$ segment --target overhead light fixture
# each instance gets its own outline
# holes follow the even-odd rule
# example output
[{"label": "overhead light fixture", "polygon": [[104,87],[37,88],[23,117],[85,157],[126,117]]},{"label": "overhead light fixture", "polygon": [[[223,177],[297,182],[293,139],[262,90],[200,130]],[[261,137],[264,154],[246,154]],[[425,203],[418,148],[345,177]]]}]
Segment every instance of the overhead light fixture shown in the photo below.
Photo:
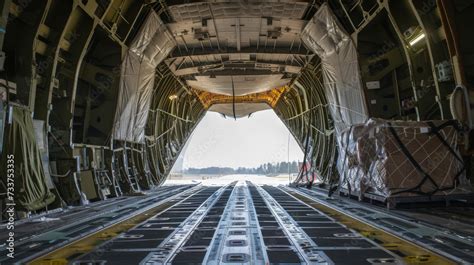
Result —
[{"label": "overhead light fixture", "polygon": [[411,40],[409,43],[410,46],[413,46],[419,42],[423,39],[425,38],[425,33],[422,33],[420,34]]},{"label": "overhead light fixture", "polygon": [[170,95],[169,98],[170,100],[174,100],[178,98],[178,96],[174,94],[172,95]]}]

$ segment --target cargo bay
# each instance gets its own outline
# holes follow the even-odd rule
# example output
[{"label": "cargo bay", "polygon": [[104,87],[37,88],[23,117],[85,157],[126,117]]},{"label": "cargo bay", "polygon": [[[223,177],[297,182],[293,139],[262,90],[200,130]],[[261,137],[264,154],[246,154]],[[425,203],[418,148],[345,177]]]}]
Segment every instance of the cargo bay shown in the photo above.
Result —
[{"label": "cargo bay", "polygon": [[[0,121],[1,185],[0,264],[393,264],[474,264],[474,193],[472,183],[474,76],[474,37],[472,29],[474,2],[470,0],[279,0],[259,1],[217,0],[213,1],[153,0],[0,0]],[[304,156],[295,177],[288,183],[262,183],[256,175],[224,182],[208,181],[174,184],[165,183],[190,137],[206,113],[219,113],[226,119],[239,120],[267,110],[274,111],[296,141]]]}]

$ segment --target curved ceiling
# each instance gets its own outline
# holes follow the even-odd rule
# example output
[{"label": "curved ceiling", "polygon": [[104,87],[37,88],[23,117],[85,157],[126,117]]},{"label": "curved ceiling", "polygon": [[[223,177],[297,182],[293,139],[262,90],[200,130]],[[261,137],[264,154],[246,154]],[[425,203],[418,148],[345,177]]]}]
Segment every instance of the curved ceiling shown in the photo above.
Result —
[{"label": "curved ceiling", "polygon": [[[189,136],[206,111],[216,111],[230,117],[243,117],[262,109],[273,108],[297,140],[305,154],[310,168],[326,183],[338,183],[339,177],[337,167],[338,156],[344,156],[340,135],[342,131],[370,116],[384,119],[415,120],[452,119],[449,97],[458,83],[468,88],[473,75],[468,47],[473,47],[469,32],[450,25],[467,25],[471,4],[460,5],[460,1],[432,1],[433,5],[425,6],[423,1],[409,0],[312,1],[282,0],[254,1],[224,0],[201,1],[175,0],[99,0],[67,1],[61,0],[27,1],[12,0],[11,5],[2,49],[5,53],[5,71],[1,72],[0,94],[5,95],[5,85],[9,107],[24,110],[24,118],[32,117],[42,139],[29,141],[38,146],[37,158],[41,181],[25,194],[42,203],[50,203],[45,187],[58,190],[56,204],[81,204],[85,190],[92,191],[89,199],[101,199],[151,188],[163,183]],[[472,125],[469,104],[465,104],[463,122]],[[460,86],[463,95],[467,95],[467,90]]]},{"label": "curved ceiling", "polygon": [[[269,91],[289,84],[314,55],[306,49],[301,40],[300,35],[307,21],[304,18],[309,7],[308,2],[294,1],[272,1],[258,2],[236,1],[199,2],[191,3],[175,1],[168,1],[164,6],[166,15],[162,15],[169,31],[175,38],[176,48],[165,62],[176,76],[181,79],[191,88],[212,93],[217,95],[242,96]],[[254,108],[247,108],[247,112],[242,114],[247,115]]]}]

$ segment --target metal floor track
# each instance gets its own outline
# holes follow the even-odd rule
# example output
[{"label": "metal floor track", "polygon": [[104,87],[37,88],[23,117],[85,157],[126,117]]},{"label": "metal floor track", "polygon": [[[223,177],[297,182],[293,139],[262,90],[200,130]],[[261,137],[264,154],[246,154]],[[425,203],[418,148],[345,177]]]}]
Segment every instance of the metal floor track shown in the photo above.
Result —
[{"label": "metal floor track", "polygon": [[[356,212],[363,212],[362,208],[356,210],[342,209],[343,205],[334,201],[322,199],[316,192],[282,186],[256,185],[250,182],[239,181],[225,186],[179,186],[179,192],[164,189],[159,197],[142,198],[143,202],[136,202],[135,211],[123,216],[118,211],[111,215],[98,215],[87,221],[79,222],[30,238],[19,248],[22,254],[21,264],[59,264],[88,265],[174,264],[179,265],[207,264],[211,265],[224,264],[345,264],[349,265],[394,264],[470,264],[470,256],[435,251],[436,247],[419,240],[412,240],[391,227],[383,227],[361,217]],[[68,231],[67,244],[53,237],[62,231]],[[104,224],[100,222],[106,216],[119,218],[112,223]],[[34,243],[39,243],[37,250],[29,250]],[[418,232],[406,226],[406,231]]]}]

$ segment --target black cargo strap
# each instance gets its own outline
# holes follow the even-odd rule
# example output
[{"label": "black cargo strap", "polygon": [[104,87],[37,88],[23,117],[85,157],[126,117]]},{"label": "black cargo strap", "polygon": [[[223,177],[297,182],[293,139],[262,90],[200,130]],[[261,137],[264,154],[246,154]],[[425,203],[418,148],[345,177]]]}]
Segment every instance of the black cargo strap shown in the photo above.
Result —
[{"label": "black cargo strap", "polygon": [[[449,145],[439,132],[440,130],[444,128],[446,124],[450,123],[451,122],[447,122],[438,127],[432,122],[430,121],[426,123],[430,126],[431,130],[431,133],[435,134],[437,137],[441,142],[456,159],[461,162],[464,163],[464,162],[461,157],[459,157],[458,153],[456,153],[454,149]],[[454,127],[459,131],[455,126],[452,127]]]},{"label": "black cargo strap", "polygon": [[[345,168],[346,164],[346,160],[348,156],[348,148],[350,137],[351,132],[352,134],[353,128],[355,126],[351,125],[347,134],[345,145],[345,149],[344,158],[342,166],[343,180],[341,183],[341,187],[338,188],[342,188],[343,185],[347,184],[348,192],[349,196],[350,196],[352,191],[350,182],[348,180],[346,174]],[[328,193],[329,197],[331,193]],[[349,167],[346,169],[349,170]]]},{"label": "black cargo strap", "polygon": [[432,121],[426,123],[431,127],[432,131],[431,132],[437,136],[437,137],[441,142],[448,150],[458,161],[462,163],[462,167],[453,180],[453,182],[452,186],[441,189],[439,190],[441,191],[448,190],[454,188],[456,185],[456,181],[459,181],[459,177],[464,173],[466,169],[465,166],[464,161],[459,155],[449,144],[442,136],[439,132],[442,129],[448,126],[452,126],[454,128],[458,131],[462,131],[463,129],[462,128],[457,121],[453,120],[450,120],[438,126],[436,126]]}]

